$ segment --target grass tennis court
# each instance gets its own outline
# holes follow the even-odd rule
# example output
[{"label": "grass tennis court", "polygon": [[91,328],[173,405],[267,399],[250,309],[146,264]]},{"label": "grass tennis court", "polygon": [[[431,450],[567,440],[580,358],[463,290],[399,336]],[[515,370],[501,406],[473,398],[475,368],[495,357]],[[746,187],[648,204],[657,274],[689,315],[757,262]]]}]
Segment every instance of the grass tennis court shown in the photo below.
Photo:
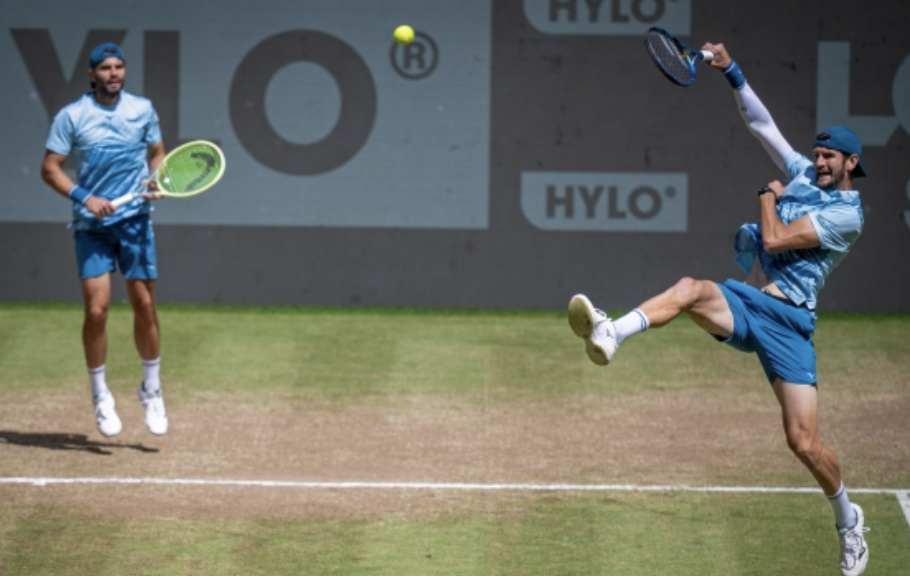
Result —
[{"label": "grass tennis court", "polygon": [[[530,484],[612,484],[814,488],[813,480],[785,447],[776,403],[755,359],[715,344],[686,319],[626,342],[609,369],[592,366],[561,312],[502,313],[395,310],[270,309],[162,306],[162,380],[172,428],[164,439],[146,433],[135,391],[140,376],[128,307],[114,306],[109,322],[108,377],[125,427],[122,435],[106,440],[95,429],[80,343],[81,306],[0,304],[0,478],[145,478],[316,482]],[[0,484],[0,574],[457,574],[654,575],[836,574],[838,547],[829,505],[820,494],[482,490],[82,484]],[[821,437],[839,456],[849,488],[910,489],[910,316],[822,315],[818,325]],[[866,575],[902,575],[910,564],[910,525],[893,494],[859,493],[852,498],[866,510],[871,558]]]}]

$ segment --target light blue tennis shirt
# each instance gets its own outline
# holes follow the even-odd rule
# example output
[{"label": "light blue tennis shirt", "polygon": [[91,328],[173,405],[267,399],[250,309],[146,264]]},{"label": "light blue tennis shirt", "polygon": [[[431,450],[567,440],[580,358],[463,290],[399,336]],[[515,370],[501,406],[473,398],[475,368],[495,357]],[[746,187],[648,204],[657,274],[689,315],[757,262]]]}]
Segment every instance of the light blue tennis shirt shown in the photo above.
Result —
[{"label": "light blue tennis shirt", "polygon": [[805,216],[809,217],[820,241],[818,248],[792,250],[777,254],[769,254],[764,250],[759,223],[743,224],[734,239],[734,246],[737,253],[736,262],[745,273],[749,272],[757,255],[766,274],[791,301],[798,305],[804,305],[810,310],[815,310],[818,293],[824,285],[826,278],[847,254],[861,233],[864,218],[858,191],[821,190],[816,184],[816,171],[812,161],[794,150],[784,159],[788,182],[777,207],[778,215],[785,225]]},{"label": "light blue tennis shirt", "polygon": [[[119,100],[112,106],[102,106],[90,92],[64,107],[54,118],[45,147],[52,152],[66,156],[72,156],[76,163],[78,184],[96,196],[110,200],[141,188],[141,182],[149,177],[147,158],[148,147],[161,141],[161,134],[158,118],[150,100],[121,91]],[[80,203],[74,201],[74,218],[71,228],[86,229],[101,225],[105,226],[130,217],[152,211],[149,202],[139,198],[121,207],[113,214],[100,221]]]}]

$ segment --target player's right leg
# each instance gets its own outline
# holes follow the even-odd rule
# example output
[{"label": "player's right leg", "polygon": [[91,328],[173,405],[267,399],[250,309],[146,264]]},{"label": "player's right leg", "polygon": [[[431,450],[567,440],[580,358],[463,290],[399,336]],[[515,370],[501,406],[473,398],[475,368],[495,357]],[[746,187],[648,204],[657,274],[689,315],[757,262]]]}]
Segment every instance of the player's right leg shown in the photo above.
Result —
[{"label": "player's right leg", "polygon": [[586,296],[579,294],[573,297],[569,305],[569,323],[574,333],[585,340],[587,356],[597,365],[608,365],[618,347],[625,339],[650,327],[658,328],[667,324],[684,311],[705,331],[722,338],[728,337],[733,331],[733,314],[722,291],[715,282],[683,278],[672,287],[647,301],[616,321],[611,320],[604,312],[594,306]]},{"label": "player's right leg", "polygon": [[788,445],[791,450],[810,471],[825,494],[833,508],[841,547],[840,567],[844,576],[858,576],[865,570],[869,557],[869,548],[864,534],[867,530],[862,509],[850,501],[842,480],[839,462],[835,454],[820,441],[817,423],[817,386],[809,384],[791,384],[777,377],[773,383],[773,389],[781,407],[783,424]]},{"label": "player's right leg", "polygon": [[92,388],[94,411],[98,429],[105,436],[117,435],[123,427],[115,409],[114,398],[107,386],[105,378],[105,365],[107,350],[106,324],[111,297],[110,274],[115,270],[114,259],[117,249],[108,232],[103,229],[77,230],[74,234],[77,261],[84,303],[84,319],[82,335],[84,351]]},{"label": "player's right leg", "polygon": [[84,303],[84,318],[82,335],[86,361],[89,368],[101,366],[105,364],[107,349],[106,324],[110,302],[111,290],[109,272],[96,277],[83,279],[81,283]]},{"label": "player's right leg", "polygon": [[122,429],[122,424],[116,412],[114,398],[106,383],[105,374],[105,365],[107,349],[106,323],[110,301],[110,273],[105,273],[99,276],[81,280],[84,304],[84,320],[82,334],[84,351],[92,389],[94,412],[98,429],[101,434],[109,437],[118,434]]}]

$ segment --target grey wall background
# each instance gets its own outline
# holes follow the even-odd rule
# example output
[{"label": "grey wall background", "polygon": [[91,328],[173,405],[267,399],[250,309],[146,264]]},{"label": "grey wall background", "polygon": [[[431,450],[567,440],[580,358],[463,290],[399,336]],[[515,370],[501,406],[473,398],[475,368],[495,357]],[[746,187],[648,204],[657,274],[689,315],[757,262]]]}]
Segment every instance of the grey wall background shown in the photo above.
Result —
[{"label": "grey wall background", "polygon": [[[599,27],[586,20],[588,3],[577,1],[576,26],[566,21],[545,32],[531,16],[549,1],[497,0],[471,3],[490,12],[433,24],[426,29],[441,40],[440,62],[461,43],[474,59],[465,70],[488,74],[488,92],[476,105],[488,107],[488,135],[471,148],[486,150],[487,160],[443,176],[486,198],[486,219],[448,226],[440,221],[344,225],[343,221],[285,225],[169,224],[163,201],[156,222],[160,272],[158,290],[160,302],[284,305],[328,305],[562,309],[573,293],[584,292],[607,309],[631,307],[685,275],[718,280],[741,277],[733,262],[732,236],[741,223],[757,219],[756,190],[780,174],[739,118],[729,86],[719,73],[703,67],[694,86],[684,89],[670,85],[651,65],[640,42],[646,19],[676,1],[689,8],[689,33],[682,38],[697,46],[706,40],[725,43],[791,143],[806,155],[820,125],[840,123],[855,127],[865,140],[864,163],[872,177],[859,181],[866,217],[864,235],[821,293],[820,310],[910,311],[906,296],[910,282],[910,133],[910,6],[905,3],[854,3],[845,1],[606,0],[600,4]],[[674,199],[684,198],[685,231],[551,230],[534,225],[523,208],[523,197],[537,192],[522,186],[530,174],[564,174],[555,184],[570,185],[582,174],[598,174],[607,187],[616,175],[684,175]],[[20,152],[33,158],[30,190],[0,188],[2,195],[42,195],[55,205],[44,222],[0,213],[0,301],[80,301],[65,203],[42,184],[37,173],[49,120],[45,119],[35,149]],[[25,3],[0,0],[3,66],[25,68],[9,30],[37,26],[15,20]],[[307,8],[341,12],[324,22],[355,20],[357,2],[296,2],[301,22],[278,22],[273,34],[308,27]],[[370,17],[386,39],[395,23],[409,21],[421,29],[408,2],[380,2],[381,12]],[[78,51],[90,29],[115,26],[138,38],[147,29],[96,21],[89,13],[70,23],[72,38],[58,40]],[[389,159],[372,182],[377,189],[394,191],[410,168]],[[4,106],[1,130],[6,142],[16,141],[15,119],[27,112]],[[5,87],[33,105],[35,88],[28,79]],[[393,76],[383,76],[368,55],[367,63],[377,80],[379,106]],[[210,205],[230,199],[217,188],[203,197]],[[587,219],[582,201],[576,198],[574,221]],[[463,42],[471,37],[490,42],[482,51]],[[328,24],[327,33],[345,37],[344,25]],[[425,162],[445,162],[444,145]],[[237,136],[226,127],[217,137],[229,142]],[[402,112],[379,113],[376,126]],[[136,90],[137,66],[130,62],[131,87]],[[605,222],[606,204],[598,204],[596,217]],[[565,205],[554,207],[554,216],[565,215]],[[237,2],[238,17],[250,9]],[[383,63],[391,46],[382,43]],[[434,133],[447,135],[445,122]],[[214,22],[230,31],[234,23]],[[476,183],[476,170],[488,183]],[[408,127],[421,132],[419,120]]]}]

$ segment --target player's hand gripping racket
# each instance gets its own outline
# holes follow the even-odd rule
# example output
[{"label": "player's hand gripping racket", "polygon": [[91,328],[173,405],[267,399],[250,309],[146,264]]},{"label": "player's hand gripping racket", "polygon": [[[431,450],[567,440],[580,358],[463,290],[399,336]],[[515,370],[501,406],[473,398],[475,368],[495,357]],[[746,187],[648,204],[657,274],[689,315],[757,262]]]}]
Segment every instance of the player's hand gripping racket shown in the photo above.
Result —
[{"label": "player's hand gripping racket", "polygon": [[168,197],[183,198],[199,194],[208,190],[220,180],[224,172],[225,162],[223,153],[218,146],[210,142],[200,140],[186,143],[168,153],[161,163],[150,177],[149,181],[155,180],[157,190],[149,191],[147,186],[113,200],[112,204],[117,208],[144,194],[154,194]]},{"label": "player's hand gripping racket", "polygon": [[696,65],[700,60],[711,61],[715,56],[713,52],[706,50],[695,50],[687,46],[670,33],[660,28],[651,27],[645,37],[645,45],[652,60],[666,77],[676,84],[685,87],[691,85],[696,79]]}]

